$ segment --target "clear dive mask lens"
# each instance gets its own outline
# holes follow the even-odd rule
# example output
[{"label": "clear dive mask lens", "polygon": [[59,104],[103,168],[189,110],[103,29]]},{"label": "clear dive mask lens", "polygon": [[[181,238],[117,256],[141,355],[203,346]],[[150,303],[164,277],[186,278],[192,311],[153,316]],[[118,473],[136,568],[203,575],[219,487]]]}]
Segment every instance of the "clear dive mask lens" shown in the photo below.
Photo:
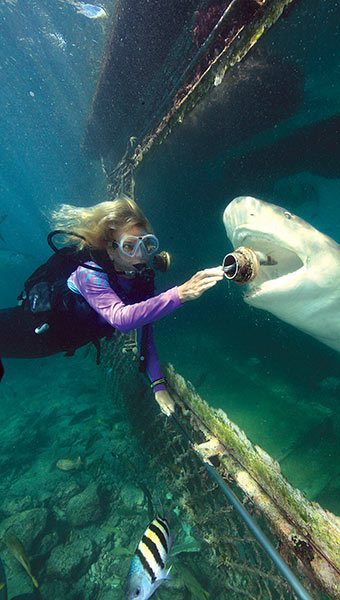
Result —
[{"label": "clear dive mask lens", "polygon": [[159,247],[159,243],[157,237],[152,234],[148,234],[141,236],[137,236],[129,235],[123,236],[119,242],[113,243],[118,246],[123,254],[130,257],[134,257],[137,253],[140,248],[145,254],[149,256],[153,254],[157,251]]}]

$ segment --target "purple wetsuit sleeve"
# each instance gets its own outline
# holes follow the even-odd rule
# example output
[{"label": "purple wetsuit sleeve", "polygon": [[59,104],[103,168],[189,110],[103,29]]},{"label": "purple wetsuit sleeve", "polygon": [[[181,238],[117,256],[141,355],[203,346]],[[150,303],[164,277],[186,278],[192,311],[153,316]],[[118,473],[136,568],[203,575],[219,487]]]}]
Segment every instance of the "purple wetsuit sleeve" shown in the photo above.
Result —
[{"label": "purple wetsuit sleeve", "polygon": [[169,314],[179,307],[181,304],[177,287],[172,288],[158,295],[143,301],[133,304],[126,305],[110,286],[106,278],[101,274],[89,270],[82,267],[78,267],[71,277],[73,283],[91,307],[111,325],[118,330],[125,333],[151,323]]},{"label": "purple wetsuit sleeve", "polygon": [[[146,373],[151,383],[165,376],[161,368],[157,352],[154,341],[153,332],[152,326],[148,326],[148,331],[146,347]],[[166,390],[166,386],[163,382],[153,387],[153,392],[156,393],[157,391]]]}]

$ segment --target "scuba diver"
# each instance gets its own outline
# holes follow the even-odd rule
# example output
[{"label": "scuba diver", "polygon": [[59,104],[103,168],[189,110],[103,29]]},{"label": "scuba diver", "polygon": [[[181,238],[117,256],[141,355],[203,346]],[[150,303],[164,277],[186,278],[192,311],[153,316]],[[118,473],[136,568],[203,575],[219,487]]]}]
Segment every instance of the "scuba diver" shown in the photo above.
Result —
[{"label": "scuba diver", "polygon": [[[0,358],[20,358],[41,357],[64,351],[68,355],[72,355],[76,349],[91,342],[95,343],[99,352],[99,339],[111,336],[115,330],[126,333],[136,329],[140,369],[148,376],[151,387],[159,403],[171,401],[153,340],[152,323],[179,308],[184,302],[198,298],[224,277],[222,267],[207,269],[198,272],[183,284],[156,295],[154,288],[154,270],[151,265],[165,271],[169,255],[165,252],[158,254],[159,244],[149,222],[135,202],[127,196],[121,196],[115,200],[103,202],[87,208],[76,207],[64,204],[51,214],[57,229],[49,234],[48,241],[55,253],[29,277],[19,298],[19,306],[0,310]],[[53,240],[56,235],[61,235],[70,245],[57,248]]]}]

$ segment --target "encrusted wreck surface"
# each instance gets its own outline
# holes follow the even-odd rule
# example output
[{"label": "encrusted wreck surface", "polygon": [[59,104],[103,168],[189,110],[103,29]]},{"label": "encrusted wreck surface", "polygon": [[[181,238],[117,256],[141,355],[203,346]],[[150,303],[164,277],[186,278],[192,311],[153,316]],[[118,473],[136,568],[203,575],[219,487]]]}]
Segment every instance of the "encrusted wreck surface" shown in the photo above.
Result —
[{"label": "encrusted wreck surface", "polygon": [[115,15],[102,64],[85,135],[84,146],[91,156],[98,158],[113,150],[116,157],[121,156],[128,140],[143,124],[151,102],[150,93],[156,94],[154,99],[159,100],[157,86],[153,81],[181,30],[189,16],[193,14],[198,2],[194,0],[174,0],[170,3],[166,0],[154,0],[150,3],[143,0],[118,0],[115,10]]},{"label": "encrusted wreck surface", "polygon": [[340,598],[339,578],[340,568],[340,519],[314,502],[309,502],[301,492],[291,486],[281,473],[279,464],[274,460],[261,448],[252,444],[243,432],[227,416],[223,411],[214,409],[207,404],[184,379],[169,366],[167,376],[171,391],[180,412],[180,418],[191,433],[200,432],[204,437],[203,441],[194,447],[203,460],[212,459],[217,469],[223,477],[233,481],[265,518],[271,529],[280,538],[280,552],[289,563],[294,556],[306,577],[314,581],[320,589],[334,598]]},{"label": "encrusted wreck surface", "polygon": [[109,155],[112,162],[117,162],[122,155],[130,137],[136,136],[139,148],[134,158],[138,162],[144,153],[150,149],[156,139],[160,141],[166,137],[176,123],[182,121],[184,117],[217,82],[223,78],[225,72],[244,57],[262,35],[280,17],[285,7],[294,0],[214,0],[208,1],[177,0],[170,3],[165,0],[155,0],[151,3],[140,0],[120,0],[117,4],[115,16],[103,61],[85,134],[84,147],[92,157],[101,158]]},{"label": "encrusted wreck surface", "polygon": [[[300,491],[292,487],[281,473],[279,465],[264,450],[252,444],[243,431],[232,422],[223,411],[214,409],[196,393],[195,388],[169,365],[166,370],[168,386],[176,407],[175,418],[163,416],[155,404],[153,396],[136,369],[136,359],[120,350],[120,344],[124,344],[124,335],[120,341],[103,344],[103,366],[110,369],[110,385],[114,402],[124,407],[133,431],[140,442],[154,476],[154,483],[161,486],[186,515],[205,547],[204,555],[208,565],[221,565],[216,574],[216,589],[235,590],[242,578],[251,597],[263,598],[265,586],[287,598],[287,588],[263,550],[259,547],[245,525],[207,474],[204,463],[209,461],[237,495],[278,549],[285,561],[291,566],[313,598],[339,598],[339,554],[340,540],[339,519],[315,503],[308,501]],[[119,368],[108,367],[118,361]]]},{"label": "encrusted wreck surface", "polygon": [[213,87],[221,82],[226,72],[243,59],[246,55],[262,36],[280,17],[287,6],[295,0],[269,0],[262,2],[254,1],[258,10],[252,12],[251,18],[243,13],[241,6],[232,7],[235,13],[230,15],[232,26],[223,46],[217,47],[216,51],[207,62],[205,68],[196,70],[193,77],[185,83],[176,95],[171,106],[160,122],[143,140],[135,153],[134,158],[137,164],[142,160],[144,155],[152,148],[155,142],[160,143],[168,136],[176,125],[182,122],[187,113],[191,111]]}]

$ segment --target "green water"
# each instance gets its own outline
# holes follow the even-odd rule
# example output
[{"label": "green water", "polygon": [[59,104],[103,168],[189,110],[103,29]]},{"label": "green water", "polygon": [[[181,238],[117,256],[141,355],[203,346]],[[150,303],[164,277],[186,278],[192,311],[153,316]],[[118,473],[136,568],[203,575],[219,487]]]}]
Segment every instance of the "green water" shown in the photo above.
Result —
[{"label": "green water", "polygon": [[[219,264],[230,247],[222,221],[223,210],[236,195],[250,195],[283,206],[338,242],[340,238],[339,204],[340,172],[334,159],[339,149],[339,68],[338,64],[339,38],[338,26],[334,18],[338,3],[329,11],[318,1],[311,6],[301,2],[267,34],[249,54],[164,142],[145,159],[137,176],[137,192],[145,209],[152,210],[165,247],[173,254],[173,273],[159,278],[159,289],[182,281],[196,270]],[[265,312],[247,306],[242,299],[243,289],[232,283],[223,282],[192,306],[186,306],[157,328],[162,355],[198,388],[199,393],[212,405],[221,408],[258,444],[279,460],[283,471],[291,483],[303,490],[308,498],[339,514],[339,427],[340,369],[338,353]],[[333,118],[333,130],[326,131],[329,117]],[[168,217],[164,224],[164,209]]]},{"label": "green water", "polygon": [[[166,433],[160,447],[156,429],[152,429],[151,403],[136,396],[133,402],[125,396],[125,402],[130,408],[129,417],[119,395],[110,393],[112,376],[105,365],[94,366],[94,356],[91,349],[86,357],[83,351],[71,359],[56,357],[47,360],[7,362],[7,376],[2,389],[1,420],[6,423],[1,440],[1,464],[2,480],[0,486],[1,514],[0,537],[9,528],[20,538],[29,555],[32,571],[39,583],[41,598],[96,598],[101,599],[124,598],[124,588],[130,561],[138,541],[151,518],[148,492],[170,516],[171,528],[176,537],[170,562],[173,566],[172,583],[161,588],[157,595],[161,599],[213,598],[241,597],[245,586],[247,597],[259,598],[270,592],[273,598],[288,599],[292,596],[265,555],[237,516],[216,493],[197,462],[190,462],[187,449],[178,445],[173,458],[166,451]],[[1,556],[7,575],[8,593],[10,598],[31,589],[31,582],[20,565],[3,546]],[[75,460],[79,455],[82,460],[81,468],[68,471],[61,470],[57,465],[61,458]],[[210,568],[223,549],[230,574],[220,567],[213,575]],[[174,470],[177,482],[168,487],[166,473]],[[172,430],[168,448],[175,437]],[[193,514],[197,523],[192,525]]]},{"label": "green water", "polygon": [[[109,393],[115,366],[96,365],[93,347],[66,359],[63,355],[41,360],[7,360],[0,392],[1,439],[0,444],[0,539],[8,527],[23,541],[44,600],[104,600],[124,598],[124,585],[133,552],[150,519],[148,500],[139,483],[143,476],[154,499],[159,496],[172,517],[172,526],[183,547],[173,559],[174,582],[157,593],[158,599],[186,600],[240,598],[264,599],[293,597],[268,560],[237,518],[222,520],[229,509],[201,486],[202,473],[187,483],[179,465],[165,456],[164,464],[184,485],[169,489],[159,461],[163,448],[150,446],[139,436],[149,430],[138,410],[141,399],[136,393],[133,425],[119,398]],[[315,0],[298,2],[214,93],[159,147],[146,157],[136,176],[136,196],[153,225],[163,247],[170,251],[174,260],[169,274],[156,276],[159,290],[181,283],[199,269],[220,264],[229,246],[221,219],[225,206],[235,195],[250,194],[284,206],[339,242],[340,238],[338,132],[317,137],[313,127],[339,114],[339,5]],[[100,68],[101,59],[115,3],[103,2],[110,18],[99,22],[87,19],[66,2],[7,0],[0,5],[1,41],[1,185],[0,308],[14,305],[25,278],[50,254],[45,239],[49,226],[45,213],[63,201],[87,206],[105,198],[105,179],[99,162],[89,160],[80,148]],[[241,289],[224,281],[198,301],[185,306],[156,325],[156,340],[162,362],[171,362],[212,406],[222,408],[246,433],[248,437],[279,461],[284,475],[310,499],[339,515],[339,426],[340,367],[338,353],[268,314],[246,306]],[[30,578],[2,543],[0,552],[7,573],[9,598],[33,591]],[[55,464],[61,459],[76,460],[80,455],[82,468],[63,471]],[[208,520],[210,502],[218,511],[210,530]],[[201,527],[192,525],[190,509],[202,517]],[[299,135],[304,127],[307,141],[303,151]],[[213,555],[225,558],[224,567]]]}]

